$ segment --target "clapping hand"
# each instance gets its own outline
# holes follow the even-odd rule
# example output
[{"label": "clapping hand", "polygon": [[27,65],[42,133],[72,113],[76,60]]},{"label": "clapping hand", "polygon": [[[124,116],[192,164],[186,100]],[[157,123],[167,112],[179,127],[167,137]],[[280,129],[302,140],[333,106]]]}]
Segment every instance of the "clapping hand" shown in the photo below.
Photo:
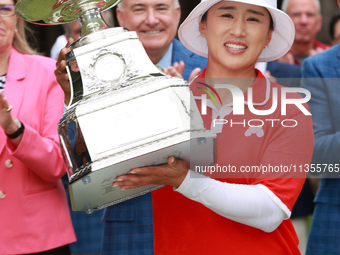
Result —
[{"label": "clapping hand", "polygon": [[[183,73],[185,66],[185,65],[184,61],[180,61],[179,63],[177,62],[174,63],[173,66],[168,67],[163,70],[164,73],[171,76],[176,77],[183,79]],[[199,68],[195,68],[191,73],[189,77],[188,83],[189,82],[198,75],[201,71],[201,69]]]}]

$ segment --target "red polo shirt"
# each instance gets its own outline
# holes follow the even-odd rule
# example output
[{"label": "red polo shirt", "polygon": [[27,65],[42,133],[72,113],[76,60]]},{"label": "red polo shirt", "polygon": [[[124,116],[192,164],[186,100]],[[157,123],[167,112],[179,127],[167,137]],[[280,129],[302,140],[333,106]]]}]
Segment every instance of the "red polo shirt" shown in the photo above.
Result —
[{"label": "red polo shirt", "polygon": [[[232,103],[219,112],[208,107],[207,114],[202,117],[206,129],[211,129],[213,119],[220,118],[229,122],[221,127],[216,128],[217,137],[215,141],[215,166],[232,166],[237,172],[212,174],[209,176],[224,182],[249,185],[263,184],[275,195],[276,203],[288,216],[305,181],[306,173],[300,173],[298,168],[295,173],[280,171],[268,175],[261,172],[241,172],[241,167],[263,167],[263,166],[280,168],[289,167],[291,171],[311,162],[314,141],[311,116],[306,116],[294,105],[288,105],[286,116],[281,116],[281,86],[266,80],[258,70],[258,77],[252,85],[254,107],[258,110],[269,110],[272,105],[272,94],[273,88],[277,88],[278,94],[278,107],[272,114],[265,116],[256,115],[249,111],[247,93],[244,94],[245,102],[244,115],[224,114],[229,112],[227,108],[232,107]],[[193,254],[269,254],[300,254],[298,247],[298,238],[290,219],[284,220],[278,228],[270,233],[230,220],[215,213],[201,204],[190,200],[173,190],[170,186],[153,192],[154,231],[155,239],[155,254],[184,255]],[[204,91],[197,89],[199,81],[204,81],[205,69],[190,86],[195,97],[198,108],[201,109],[201,95]],[[289,98],[302,98],[297,94],[289,94]],[[287,126],[297,123],[296,127],[283,127],[282,122]],[[262,124],[262,120],[264,124],[260,127],[250,127]],[[284,120],[295,120],[291,122]]]}]

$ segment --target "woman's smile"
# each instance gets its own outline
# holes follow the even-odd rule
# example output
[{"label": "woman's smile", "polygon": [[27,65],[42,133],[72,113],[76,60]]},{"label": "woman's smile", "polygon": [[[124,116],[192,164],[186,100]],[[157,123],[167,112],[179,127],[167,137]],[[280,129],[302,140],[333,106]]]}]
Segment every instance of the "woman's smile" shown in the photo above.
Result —
[{"label": "woman's smile", "polygon": [[227,52],[234,55],[237,54],[241,54],[245,52],[247,48],[248,48],[246,44],[240,41],[230,40],[228,40],[224,45],[226,48]]}]

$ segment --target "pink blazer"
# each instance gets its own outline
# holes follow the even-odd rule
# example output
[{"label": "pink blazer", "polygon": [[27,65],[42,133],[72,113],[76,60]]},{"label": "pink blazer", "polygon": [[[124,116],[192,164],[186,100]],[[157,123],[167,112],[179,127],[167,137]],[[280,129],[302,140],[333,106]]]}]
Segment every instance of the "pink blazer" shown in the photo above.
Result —
[{"label": "pink blazer", "polygon": [[0,127],[0,254],[19,254],[40,252],[68,244],[76,241],[67,203],[65,191],[60,178],[66,172],[60,150],[57,129],[57,125],[63,111],[63,92],[57,83],[54,75],[55,61],[46,57],[21,54],[12,47],[4,92],[9,104],[13,106],[12,116],[17,118],[26,126],[20,145],[15,149]]}]

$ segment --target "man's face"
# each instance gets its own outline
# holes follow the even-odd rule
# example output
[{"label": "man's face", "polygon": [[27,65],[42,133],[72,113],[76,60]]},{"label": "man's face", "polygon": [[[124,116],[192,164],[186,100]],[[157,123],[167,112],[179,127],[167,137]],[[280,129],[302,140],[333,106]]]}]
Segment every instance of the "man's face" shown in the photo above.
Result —
[{"label": "man's face", "polygon": [[313,0],[290,0],[287,7],[287,13],[292,19],[294,23],[296,31],[295,38],[295,42],[309,42],[313,40],[318,32],[320,31],[322,23],[322,17],[319,13],[317,9],[316,5]]},{"label": "man's face", "polygon": [[174,4],[174,0],[124,0],[122,3],[122,10],[117,9],[117,16],[120,26],[124,27],[131,31],[136,31],[145,49],[148,54],[165,54],[169,46],[176,35],[180,19],[180,8],[175,8]]}]

